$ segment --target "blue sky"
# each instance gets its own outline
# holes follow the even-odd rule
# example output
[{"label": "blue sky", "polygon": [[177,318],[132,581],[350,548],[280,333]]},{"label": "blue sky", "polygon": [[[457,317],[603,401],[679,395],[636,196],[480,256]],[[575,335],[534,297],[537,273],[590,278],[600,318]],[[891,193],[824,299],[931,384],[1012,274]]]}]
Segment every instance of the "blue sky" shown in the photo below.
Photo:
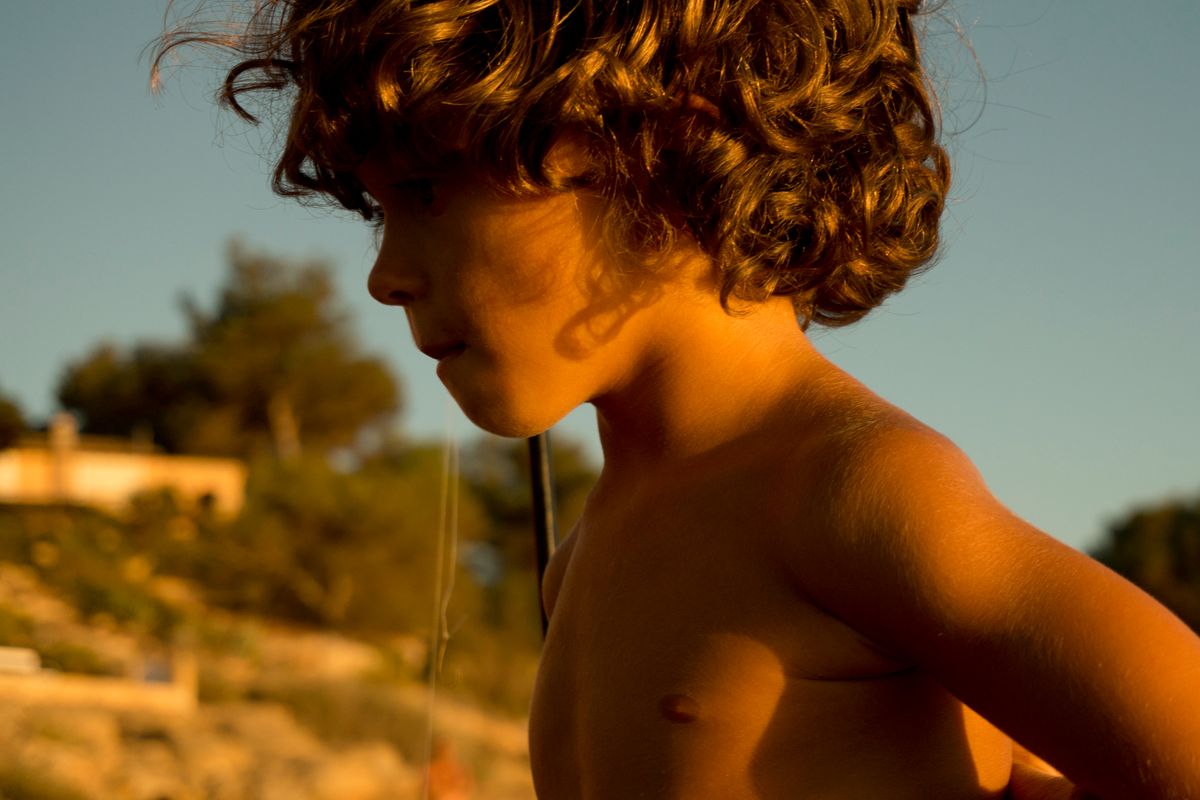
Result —
[{"label": "blue sky", "polygon": [[[939,264],[866,321],[849,329],[815,333],[819,348],[870,386],[955,439],[978,464],[993,490],[1014,511],[1072,545],[1085,546],[1132,504],[1200,491],[1200,199],[1200,160],[1195,145],[1200,123],[1200,7],[1191,0],[1153,0],[1137,6],[1105,0],[1082,4],[1048,0],[949,3],[987,78],[982,83],[960,38],[944,29],[926,44],[943,92],[957,182],[944,224],[946,246]],[[267,184],[270,132],[251,133],[208,101],[218,75],[201,60],[175,73],[161,98],[149,95],[142,49],[162,30],[162,4],[145,0],[62,0],[9,5],[0,32],[0,389],[16,396],[34,419],[53,411],[53,388],[63,365],[105,338],[119,343],[183,335],[177,299],[187,291],[207,301],[222,277],[229,238],[288,257],[324,256],[334,262],[364,343],[387,356],[407,385],[405,428],[415,435],[439,436],[451,411],[429,361],[412,350],[401,314],[371,304],[363,288],[371,259],[371,238],[360,223],[308,210],[271,196]],[[584,409],[561,426],[595,446],[589,410]]]}]

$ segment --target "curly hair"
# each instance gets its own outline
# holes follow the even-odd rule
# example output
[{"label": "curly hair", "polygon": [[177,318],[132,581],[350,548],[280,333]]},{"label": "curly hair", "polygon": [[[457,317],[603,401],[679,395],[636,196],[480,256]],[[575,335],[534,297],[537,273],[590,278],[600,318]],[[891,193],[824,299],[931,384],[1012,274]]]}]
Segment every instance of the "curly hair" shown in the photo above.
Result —
[{"label": "curly hair", "polygon": [[[155,57],[155,75],[166,54],[182,44],[217,44],[242,58],[227,74],[219,99],[247,119],[258,122],[242,98],[264,94],[290,101],[289,125],[272,184],[284,196],[329,199],[372,220],[381,213],[353,172],[369,151],[384,142],[404,147],[424,165],[462,158],[481,167],[495,187],[517,195],[587,185],[609,200],[608,233],[648,259],[670,249],[680,234],[691,236],[721,270],[721,301],[790,296],[803,323],[836,326],[859,320],[933,258],[950,174],[949,159],[938,142],[936,107],[923,73],[914,23],[920,0],[309,0],[255,0],[240,34],[229,36],[180,28],[164,37]],[[572,180],[547,173],[546,154],[565,131],[582,134],[592,167]]]}]

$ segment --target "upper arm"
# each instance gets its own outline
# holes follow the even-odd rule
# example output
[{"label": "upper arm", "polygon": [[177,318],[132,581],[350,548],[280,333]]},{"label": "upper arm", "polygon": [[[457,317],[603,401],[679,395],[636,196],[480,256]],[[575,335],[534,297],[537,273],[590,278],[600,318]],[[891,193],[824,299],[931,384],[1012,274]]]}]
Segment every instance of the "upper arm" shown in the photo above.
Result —
[{"label": "upper arm", "polygon": [[929,430],[904,429],[878,434],[830,473],[821,539],[792,560],[806,588],[826,608],[878,644],[920,664],[964,702],[1059,768],[1076,783],[1105,797],[1200,797],[1200,639],[1150,597],[1100,564],[1019,520],[992,498],[973,466],[952,444]]}]

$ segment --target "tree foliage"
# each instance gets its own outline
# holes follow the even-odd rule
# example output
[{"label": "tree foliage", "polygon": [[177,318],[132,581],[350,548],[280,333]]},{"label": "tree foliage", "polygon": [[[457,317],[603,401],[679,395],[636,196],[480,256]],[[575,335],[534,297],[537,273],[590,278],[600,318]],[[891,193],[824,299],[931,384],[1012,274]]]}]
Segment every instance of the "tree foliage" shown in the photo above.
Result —
[{"label": "tree foliage", "polygon": [[1150,507],[1138,509],[1109,527],[1105,541],[1093,554],[1102,562],[1144,589],[1173,611],[1194,630],[1200,633],[1200,497],[1190,501],[1167,502]]},{"label": "tree foliage", "polygon": [[[199,578],[218,603],[294,620],[368,632],[427,631],[434,605],[436,551],[441,525],[441,453],[435,448],[417,447],[410,450],[403,462],[368,466],[351,473],[338,472],[321,459],[309,456],[290,461],[260,460],[252,468],[246,506],[237,521],[213,532],[207,544],[209,557]],[[484,537],[488,523],[477,501],[464,489],[458,492],[454,531],[461,547]],[[455,590],[456,613],[473,615],[477,603],[472,583],[465,574]]]},{"label": "tree foliage", "polygon": [[328,265],[316,262],[295,265],[233,245],[228,275],[211,309],[189,296],[182,303],[190,334],[181,344],[141,343],[126,350],[105,343],[66,368],[57,390],[61,405],[79,414],[84,432],[129,436],[145,430],[167,451],[250,457],[269,448],[284,458],[295,458],[304,447],[323,452],[335,447],[353,445],[363,433],[389,425],[400,405],[398,382],[379,358],[363,354],[338,300]]},{"label": "tree foliage", "polygon": [[[338,300],[328,267],[319,263],[292,264],[232,247],[228,275],[209,304],[190,297],[182,305],[187,333],[180,343],[141,342],[125,347],[103,343],[65,369],[57,391],[61,404],[78,415],[84,433],[149,437],[170,452],[239,456],[250,465],[244,506],[234,520],[179,501],[166,490],[142,494],[110,525],[121,533],[59,537],[63,543],[96,541],[100,552],[85,559],[55,539],[64,559],[106,564],[100,580],[76,583],[113,589],[93,605],[132,609],[153,622],[132,600],[143,587],[112,565],[140,564],[147,576],[166,575],[189,580],[211,604],[274,618],[384,637],[400,633],[427,636],[433,628],[439,537],[449,527],[456,532],[455,585],[446,620],[454,634],[443,680],[495,705],[524,709],[540,639],[526,442],[481,438],[462,453],[462,478],[450,481],[440,447],[402,441],[388,432],[400,404],[398,385],[381,361],[362,352]],[[577,520],[597,474],[580,445],[555,437],[553,455],[560,530],[565,534]],[[361,448],[356,459],[330,459],[330,453],[374,433],[375,448]],[[452,515],[442,503],[445,489],[458,500]],[[48,553],[44,535],[34,532],[26,539]]]},{"label": "tree foliage", "polygon": [[[463,455],[463,472],[469,485],[485,505],[490,517],[500,522],[525,529],[532,525],[532,500],[530,488],[530,467],[526,440],[486,436],[481,438]],[[597,472],[580,443],[557,435],[552,437],[552,478],[561,535],[566,535],[582,513],[584,500],[597,479]]]},{"label": "tree foliage", "polygon": [[[484,436],[463,455],[463,470],[467,485],[481,503],[491,521],[486,548],[475,555],[485,555],[496,577],[484,585],[486,617],[489,623],[497,628],[510,628],[539,618],[535,552],[532,533],[533,517],[527,441]],[[580,444],[558,436],[552,436],[553,487],[560,538],[567,535],[582,513],[585,500],[596,480],[597,473]]]},{"label": "tree foliage", "polygon": [[213,414],[217,400],[214,387],[199,368],[195,352],[190,346],[175,346],[144,342],[125,351],[108,342],[98,345],[85,357],[68,366],[61,377],[57,391],[59,404],[79,414],[84,432],[103,435],[134,436],[150,435],[159,445],[172,452],[213,452],[194,440]]},{"label": "tree foliage", "polygon": [[[203,606],[174,606],[157,588],[174,585],[160,578],[181,578],[208,605],[275,620],[331,628],[387,644],[414,637],[428,642],[435,628],[437,557],[440,534],[454,532],[456,547],[445,546],[455,580],[444,618],[450,634],[439,685],[458,695],[518,714],[527,709],[540,640],[524,442],[486,439],[463,453],[463,477],[453,481],[440,445],[396,442],[342,470],[311,450],[290,461],[261,456],[250,464],[245,504],[232,520],[159,488],[135,496],[121,515],[74,507],[0,507],[0,560],[26,563],[88,617],[100,615],[140,634],[165,642],[195,634]],[[555,450],[567,528],[595,474],[579,446],[558,437]],[[411,677],[418,668],[406,655],[392,666]],[[442,502],[457,497],[454,514]],[[485,460],[470,464],[476,452]]]},{"label": "tree foliage", "polygon": [[24,418],[20,408],[14,400],[0,392],[0,451],[14,444],[25,429]]}]

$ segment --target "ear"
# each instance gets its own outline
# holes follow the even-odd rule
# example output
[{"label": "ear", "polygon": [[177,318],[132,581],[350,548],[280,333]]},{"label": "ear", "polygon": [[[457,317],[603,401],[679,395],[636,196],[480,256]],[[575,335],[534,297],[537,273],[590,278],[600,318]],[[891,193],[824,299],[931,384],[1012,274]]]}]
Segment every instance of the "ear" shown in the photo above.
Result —
[{"label": "ear", "polygon": [[557,135],[546,156],[544,163],[545,174],[554,182],[561,185],[570,185],[577,179],[586,176],[592,169],[592,159],[585,135],[582,131],[569,130]]}]

